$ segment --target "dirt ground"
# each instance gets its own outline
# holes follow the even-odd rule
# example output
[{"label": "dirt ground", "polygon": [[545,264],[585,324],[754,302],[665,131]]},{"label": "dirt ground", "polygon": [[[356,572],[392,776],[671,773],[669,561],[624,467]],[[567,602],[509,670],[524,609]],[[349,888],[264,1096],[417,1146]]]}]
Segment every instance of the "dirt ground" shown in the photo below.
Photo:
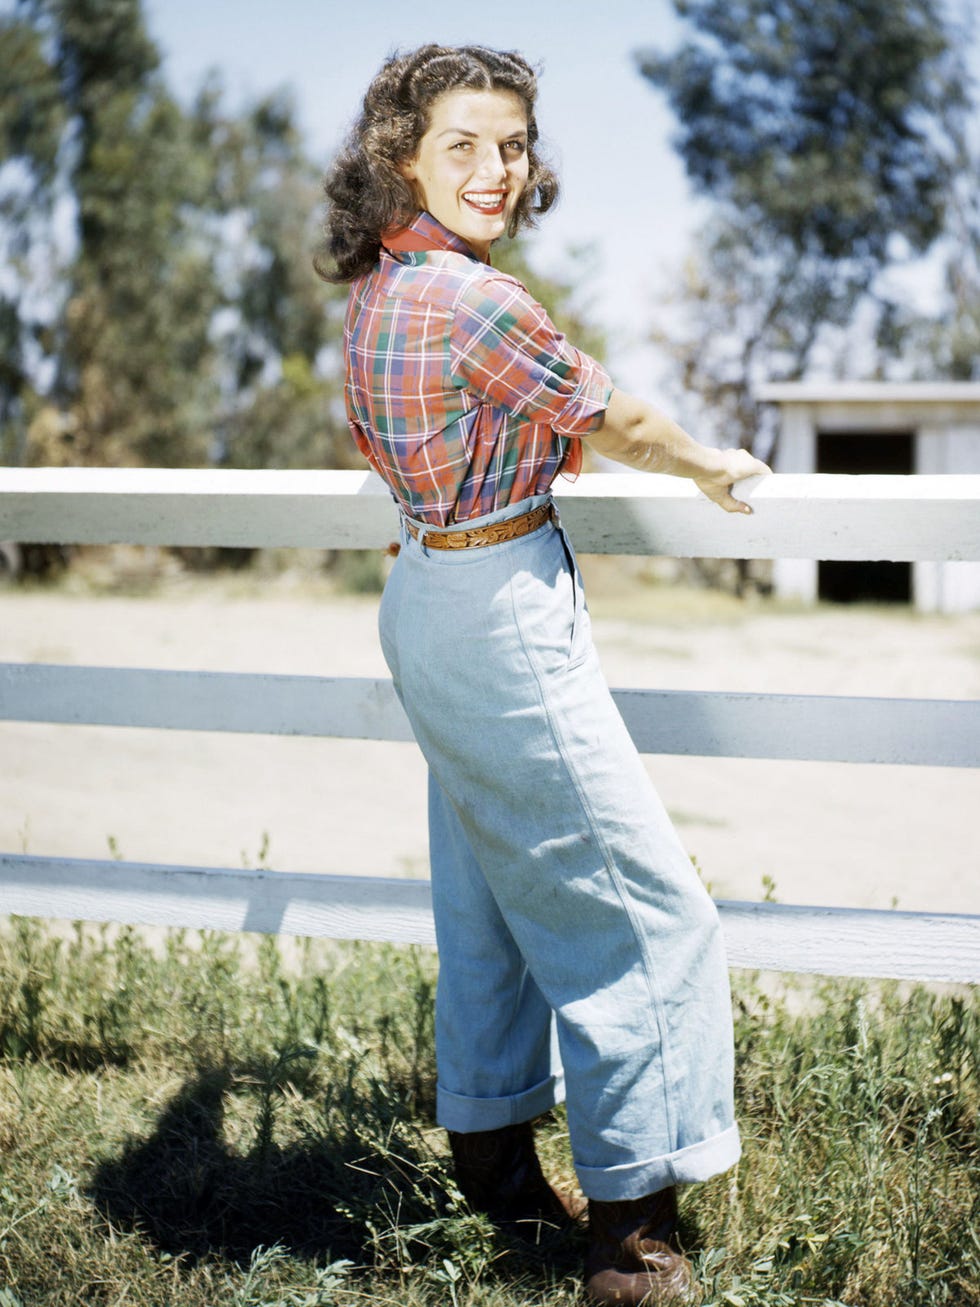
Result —
[{"label": "dirt ground", "polygon": [[[110,850],[127,859],[216,866],[268,865],[286,871],[426,876],[425,768],[414,745],[9,723],[0,722],[0,849],[58,856],[105,857]],[[958,769],[654,756],[646,762],[687,847],[718,898],[759,899],[768,876],[782,902],[980,912],[980,844],[976,833],[980,772]],[[611,686],[958,699],[980,696],[980,616],[926,617],[883,607],[788,609],[760,600],[742,604],[709,592],[622,584],[613,559],[585,565],[596,639]],[[262,579],[173,577],[143,595],[100,593],[74,580],[52,591],[0,590],[0,660],[332,675],[387,675],[376,637],[377,597],[338,596],[307,577],[288,574]]]}]

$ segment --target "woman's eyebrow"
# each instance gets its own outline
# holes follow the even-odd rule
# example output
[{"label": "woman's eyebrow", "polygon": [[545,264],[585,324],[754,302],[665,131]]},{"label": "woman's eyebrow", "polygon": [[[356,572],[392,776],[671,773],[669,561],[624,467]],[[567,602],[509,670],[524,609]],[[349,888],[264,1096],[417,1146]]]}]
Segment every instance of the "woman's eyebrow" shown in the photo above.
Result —
[{"label": "woman's eyebrow", "polygon": [[[450,127],[437,134],[436,140],[446,135],[453,135],[471,138],[472,139],[478,139],[480,133],[469,130]],[[519,128],[511,132],[502,133],[504,138],[517,137],[526,137],[527,133],[527,128]]]}]

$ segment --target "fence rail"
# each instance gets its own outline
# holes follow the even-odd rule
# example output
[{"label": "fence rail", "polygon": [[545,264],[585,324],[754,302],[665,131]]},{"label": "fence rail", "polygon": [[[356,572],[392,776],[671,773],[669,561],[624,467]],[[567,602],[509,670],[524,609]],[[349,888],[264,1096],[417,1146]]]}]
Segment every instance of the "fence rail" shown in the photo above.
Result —
[{"label": "fence rail", "polygon": [[[780,475],[752,480],[749,495],[757,511],[753,518],[723,514],[684,479],[615,472],[583,475],[575,482],[556,482],[556,502],[580,552],[715,558],[804,558],[907,561],[980,559],[980,475],[890,476]],[[397,522],[392,500],[377,475],[355,472],[271,472],[238,470],[81,469],[2,469],[0,476],[0,539],[35,542],[312,547],[336,549],[383,548],[393,537]]]},{"label": "fence rail", "polygon": [[[557,484],[559,510],[581,552],[713,557],[929,560],[980,560],[980,476],[906,477],[772,476],[746,488],[756,510],[752,518],[723,515],[684,481],[615,473]],[[376,477],[356,472],[267,472],[59,469],[0,470],[0,541],[316,547],[335,549],[382,547],[394,537],[398,524],[390,498]],[[47,858],[0,853],[0,910],[34,915],[421,942],[433,940],[428,882]],[[0,720],[408,740],[412,734],[388,680],[23,664],[1,664]],[[980,702],[618,689],[613,692],[641,752],[965,767],[980,765]],[[781,970],[969,982],[980,981],[980,917],[722,901],[720,909],[732,965]]]},{"label": "fence rail", "polygon": [[[411,729],[389,679],[232,673],[36,664],[0,664],[0,718],[37,722],[400,741],[412,740]],[[969,767],[980,766],[980,701],[968,701],[619,689],[612,693],[640,752],[656,754]]]}]

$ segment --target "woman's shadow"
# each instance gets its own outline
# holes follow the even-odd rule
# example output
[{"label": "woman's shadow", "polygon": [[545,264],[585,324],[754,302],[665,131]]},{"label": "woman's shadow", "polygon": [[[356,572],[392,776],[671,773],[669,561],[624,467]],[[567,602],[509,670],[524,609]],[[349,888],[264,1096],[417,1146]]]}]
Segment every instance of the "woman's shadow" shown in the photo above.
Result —
[{"label": "woman's shadow", "polygon": [[269,1116],[270,1097],[262,1098],[253,1142],[246,1152],[231,1148],[226,1137],[226,1111],[243,1086],[262,1082],[254,1067],[199,1068],[164,1108],[150,1137],[129,1141],[117,1157],[103,1161],[96,1169],[89,1193],[96,1207],[114,1226],[138,1230],[163,1252],[195,1259],[214,1252],[246,1263],[255,1247],[280,1245],[302,1256],[363,1257],[367,1233],[357,1214],[363,1206],[399,1189],[399,1172],[407,1167],[422,1195],[427,1177],[436,1201],[434,1163],[406,1131],[400,1131],[398,1157],[373,1156],[353,1131],[320,1131],[301,1141],[281,1146],[272,1139],[271,1121],[263,1122],[263,1108]]},{"label": "woman's shadow", "polygon": [[[216,1254],[246,1265],[256,1247],[280,1246],[296,1256],[320,1261],[346,1258],[363,1267],[454,1255],[454,1240],[484,1240],[496,1274],[511,1272],[526,1280],[544,1275],[542,1253],[554,1271],[574,1274],[581,1256],[580,1238],[542,1227],[529,1246],[514,1246],[451,1198],[452,1182],[444,1161],[433,1154],[417,1121],[409,1120],[397,1100],[377,1095],[345,1104],[343,1112],[323,1112],[318,1128],[286,1146],[274,1142],[269,1097],[261,1097],[253,1144],[246,1152],[228,1145],[226,1115],[244,1087],[262,1083],[263,1068],[199,1068],[163,1110],[150,1137],[129,1141],[118,1156],[104,1161],[96,1169],[88,1192],[97,1210],[113,1227],[137,1231],[162,1252],[193,1261]],[[334,1087],[341,1096],[349,1095],[350,1085]]]}]

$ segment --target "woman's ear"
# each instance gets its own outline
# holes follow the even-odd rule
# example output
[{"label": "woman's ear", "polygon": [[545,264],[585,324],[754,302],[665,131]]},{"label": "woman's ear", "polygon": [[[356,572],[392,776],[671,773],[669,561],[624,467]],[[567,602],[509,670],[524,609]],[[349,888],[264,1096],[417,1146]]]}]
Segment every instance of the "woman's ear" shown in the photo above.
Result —
[{"label": "woman's ear", "polygon": [[399,162],[396,166],[396,169],[405,180],[410,182],[415,180],[416,172],[413,160],[407,160]]}]

